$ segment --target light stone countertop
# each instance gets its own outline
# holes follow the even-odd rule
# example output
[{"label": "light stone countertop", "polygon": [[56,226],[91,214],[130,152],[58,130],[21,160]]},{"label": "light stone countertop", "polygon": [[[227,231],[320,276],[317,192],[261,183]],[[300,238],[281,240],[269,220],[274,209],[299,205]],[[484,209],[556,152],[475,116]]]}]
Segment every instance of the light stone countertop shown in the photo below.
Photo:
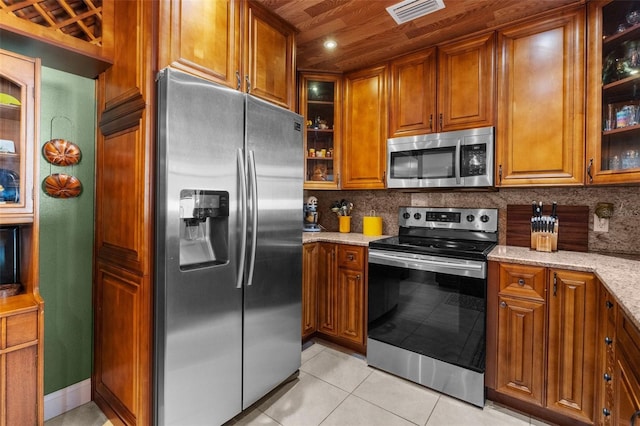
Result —
[{"label": "light stone countertop", "polygon": [[303,243],[320,242],[329,242],[347,244],[362,246],[368,246],[369,242],[388,237],[388,235],[372,236],[366,236],[361,233],[351,233],[329,232],[303,232]]},{"label": "light stone countertop", "polygon": [[624,259],[618,257],[599,254],[568,251],[561,251],[550,253],[533,251],[528,248],[520,247],[499,245],[492,250],[488,257],[489,260],[511,263],[549,267],[588,272],[593,272],[616,299],[621,307],[630,318],[636,327],[640,329],[640,261]]}]

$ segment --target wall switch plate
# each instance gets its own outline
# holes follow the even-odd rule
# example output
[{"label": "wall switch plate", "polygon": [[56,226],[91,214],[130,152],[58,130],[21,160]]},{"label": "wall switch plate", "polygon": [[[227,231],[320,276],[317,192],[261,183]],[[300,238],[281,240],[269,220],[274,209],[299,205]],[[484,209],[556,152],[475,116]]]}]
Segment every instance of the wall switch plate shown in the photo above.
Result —
[{"label": "wall switch plate", "polygon": [[609,219],[607,218],[600,218],[596,215],[594,214],[593,216],[594,220],[593,231],[596,232],[608,232],[609,228]]}]

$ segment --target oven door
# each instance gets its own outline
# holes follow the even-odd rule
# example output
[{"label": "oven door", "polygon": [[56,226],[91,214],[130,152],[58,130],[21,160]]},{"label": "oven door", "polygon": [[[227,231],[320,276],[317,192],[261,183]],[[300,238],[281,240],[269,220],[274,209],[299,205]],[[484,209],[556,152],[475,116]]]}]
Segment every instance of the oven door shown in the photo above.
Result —
[{"label": "oven door", "polygon": [[469,370],[484,373],[485,361],[486,262],[445,258],[371,249],[369,253],[368,290],[368,338],[374,340]]}]

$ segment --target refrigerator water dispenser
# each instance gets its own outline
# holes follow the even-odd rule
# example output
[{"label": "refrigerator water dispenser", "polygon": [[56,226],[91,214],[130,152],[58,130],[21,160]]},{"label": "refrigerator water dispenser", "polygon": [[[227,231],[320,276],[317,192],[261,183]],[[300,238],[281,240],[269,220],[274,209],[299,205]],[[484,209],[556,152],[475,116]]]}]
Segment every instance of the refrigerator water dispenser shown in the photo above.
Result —
[{"label": "refrigerator water dispenser", "polygon": [[225,191],[218,191],[191,189],[185,189],[180,191],[180,269],[185,270],[227,263],[229,259],[229,244],[228,229],[229,207],[229,194]]}]

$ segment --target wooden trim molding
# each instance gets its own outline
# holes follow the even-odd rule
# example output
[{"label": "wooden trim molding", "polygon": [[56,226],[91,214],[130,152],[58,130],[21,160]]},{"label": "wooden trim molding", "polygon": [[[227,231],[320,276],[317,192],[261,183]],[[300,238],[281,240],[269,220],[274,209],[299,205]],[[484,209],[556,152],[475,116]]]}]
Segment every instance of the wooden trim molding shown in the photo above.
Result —
[{"label": "wooden trim molding", "polygon": [[122,101],[109,106],[102,112],[99,124],[100,130],[103,136],[108,136],[127,129],[137,126],[142,118],[146,105],[145,101],[141,93],[137,92]]}]

